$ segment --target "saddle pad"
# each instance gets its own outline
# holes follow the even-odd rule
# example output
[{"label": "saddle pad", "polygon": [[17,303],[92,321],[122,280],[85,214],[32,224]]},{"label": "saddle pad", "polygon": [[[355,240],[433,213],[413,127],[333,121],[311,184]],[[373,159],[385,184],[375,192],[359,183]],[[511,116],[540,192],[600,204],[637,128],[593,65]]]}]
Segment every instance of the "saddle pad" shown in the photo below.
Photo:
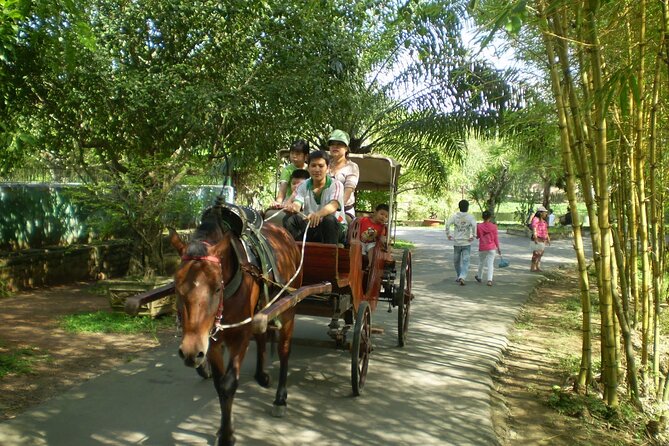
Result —
[{"label": "saddle pad", "polygon": [[258,211],[247,207],[244,207],[231,204],[223,204],[219,207],[222,220],[238,238],[240,237],[249,230],[257,231],[261,228],[263,220]]}]

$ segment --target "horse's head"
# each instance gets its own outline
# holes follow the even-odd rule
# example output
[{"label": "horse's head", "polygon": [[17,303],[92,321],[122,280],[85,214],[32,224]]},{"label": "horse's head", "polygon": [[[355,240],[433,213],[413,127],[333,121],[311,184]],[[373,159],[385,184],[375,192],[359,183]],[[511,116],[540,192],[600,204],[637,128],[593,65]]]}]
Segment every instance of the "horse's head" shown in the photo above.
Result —
[{"label": "horse's head", "polygon": [[179,348],[179,355],[188,367],[199,367],[205,360],[209,345],[210,330],[214,326],[215,320],[222,310],[223,300],[223,274],[221,262],[221,257],[230,249],[230,236],[224,236],[222,240],[213,245],[203,241],[193,241],[186,245],[173,230],[169,237],[172,244],[177,250],[182,258],[182,262],[175,275],[175,288],[177,299],[177,310],[179,314],[182,326],[183,334],[182,342]]}]

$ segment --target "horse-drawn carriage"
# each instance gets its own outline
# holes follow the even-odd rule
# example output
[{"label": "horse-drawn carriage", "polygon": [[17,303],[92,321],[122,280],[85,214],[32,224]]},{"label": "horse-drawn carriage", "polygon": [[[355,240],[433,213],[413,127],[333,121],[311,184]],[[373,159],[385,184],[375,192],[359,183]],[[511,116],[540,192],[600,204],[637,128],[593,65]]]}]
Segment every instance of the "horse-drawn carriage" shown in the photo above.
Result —
[{"label": "horse-drawn carriage", "polygon": [[[359,190],[387,190],[391,217],[385,240],[378,240],[373,248],[363,255],[359,218],[350,223],[346,246],[307,242],[295,242],[283,228],[263,220],[259,213],[250,209],[219,202],[204,212],[201,224],[189,243],[183,243],[176,233],[171,234],[172,243],[180,253],[182,261],[172,284],[129,298],[126,302],[126,312],[134,314],[141,305],[170,293],[177,293],[178,318],[184,332],[179,352],[186,365],[195,367],[202,376],[212,375],[221,402],[222,416],[219,444],[233,444],[234,440],[230,413],[239,375],[239,369],[251,336],[255,336],[258,346],[255,380],[266,388],[270,378],[264,370],[266,332],[273,329],[279,333],[278,351],[280,359],[279,385],[274,403],[274,414],[282,415],[286,407],[287,363],[295,313],[330,318],[328,333],[339,347],[351,349],[351,382],[354,395],[359,395],[365,383],[372,346],[372,313],[380,300],[397,309],[397,334],[400,347],[406,344],[411,303],[411,252],[407,249],[393,252],[392,243],[396,221],[395,199],[400,168],[392,159],[380,156],[351,154],[351,158],[360,168]],[[219,348],[223,343],[228,348],[230,359],[226,368]]]}]

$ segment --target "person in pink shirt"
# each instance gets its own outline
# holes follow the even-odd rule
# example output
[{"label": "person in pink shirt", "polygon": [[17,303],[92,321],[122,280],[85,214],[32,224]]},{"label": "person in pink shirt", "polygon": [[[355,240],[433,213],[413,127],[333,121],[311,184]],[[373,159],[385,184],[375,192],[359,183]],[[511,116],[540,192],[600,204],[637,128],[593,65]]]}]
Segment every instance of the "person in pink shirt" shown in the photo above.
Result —
[{"label": "person in pink shirt", "polygon": [[537,272],[543,272],[540,268],[540,262],[544,252],[546,245],[550,245],[550,238],[548,232],[548,226],[547,219],[548,213],[545,207],[541,206],[540,205],[531,223],[532,235],[531,241],[532,257],[530,271]]},{"label": "person in pink shirt", "polygon": [[479,241],[479,258],[478,273],[475,277],[476,281],[482,283],[482,276],[484,264],[487,270],[486,278],[488,286],[493,286],[493,280],[495,252],[501,255],[501,251],[499,246],[497,225],[491,222],[492,213],[486,210],[482,214],[483,222],[478,224],[476,230]]}]

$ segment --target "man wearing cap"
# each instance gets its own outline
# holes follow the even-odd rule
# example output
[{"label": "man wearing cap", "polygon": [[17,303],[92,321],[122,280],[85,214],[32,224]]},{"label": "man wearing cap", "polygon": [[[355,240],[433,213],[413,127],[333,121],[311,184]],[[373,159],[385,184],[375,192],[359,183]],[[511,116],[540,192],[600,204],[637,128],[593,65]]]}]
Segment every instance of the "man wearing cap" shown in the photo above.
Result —
[{"label": "man wearing cap", "polygon": [[328,139],[328,146],[331,157],[329,168],[330,175],[341,182],[344,186],[344,210],[347,216],[347,221],[350,222],[355,216],[354,203],[355,205],[355,189],[358,183],[360,174],[358,165],[347,158],[350,151],[349,144],[350,142],[349,135],[344,131],[337,129],[332,132]]},{"label": "man wearing cap", "polygon": [[[299,185],[292,196],[284,207],[284,211],[288,214],[283,221],[283,225],[295,239],[301,241],[306,230],[306,241],[336,244],[344,242],[347,229],[346,221],[343,210],[344,187],[342,183],[328,175],[329,156],[325,152],[318,150],[310,153],[307,161],[310,178]],[[302,209],[303,213],[299,213]]]}]

